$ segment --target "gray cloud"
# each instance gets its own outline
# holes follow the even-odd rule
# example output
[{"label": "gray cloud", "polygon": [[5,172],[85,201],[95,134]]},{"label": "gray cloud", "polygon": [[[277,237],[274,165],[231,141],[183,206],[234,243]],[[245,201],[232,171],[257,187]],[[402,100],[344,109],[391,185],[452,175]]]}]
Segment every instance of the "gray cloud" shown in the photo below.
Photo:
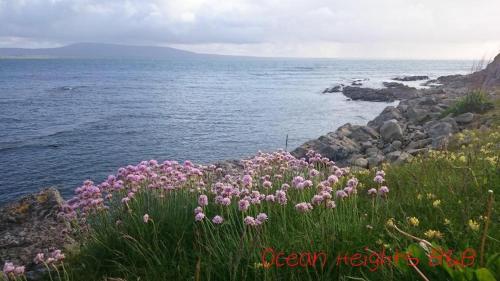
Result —
[{"label": "gray cloud", "polygon": [[371,48],[359,46],[376,46],[383,52],[385,46],[395,49],[404,45],[434,45],[442,51],[453,46],[464,49],[474,45],[500,48],[500,1],[492,0],[380,0],[376,1],[370,0],[292,0],[288,1],[266,0],[114,0],[0,0],[0,45],[24,47],[63,44],[75,42],[100,42],[183,46],[189,49],[217,51],[216,47],[225,52],[246,50],[257,54],[266,52],[270,49],[292,49],[289,53],[305,54],[307,49],[320,46],[330,46],[332,55],[341,55],[354,45],[360,55]]}]

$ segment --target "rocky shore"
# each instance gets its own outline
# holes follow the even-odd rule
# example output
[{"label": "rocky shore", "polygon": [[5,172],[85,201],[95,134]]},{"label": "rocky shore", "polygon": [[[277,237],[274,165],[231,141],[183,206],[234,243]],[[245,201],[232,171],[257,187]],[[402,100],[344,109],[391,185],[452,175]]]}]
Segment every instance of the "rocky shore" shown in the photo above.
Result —
[{"label": "rocky shore", "polygon": [[[340,166],[352,165],[364,168],[369,168],[377,166],[384,162],[401,163],[420,153],[424,153],[432,148],[437,149],[446,147],[448,139],[452,134],[467,128],[478,128],[489,125],[489,121],[482,118],[476,113],[468,112],[457,116],[443,115],[444,111],[472,89],[480,88],[488,93],[492,99],[498,99],[500,87],[500,54],[486,69],[469,75],[458,75],[446,76],[426,82],[427,85],[440,84],[426,89],[416,89],[397,82],[386,82],[383,89],[362,88],[361,81],[355,81],[349,86],[340,85],[326,89],[324,93],[342,94],[353,100],[385,102],[400,101],[397,106],[388,106],[375,118],[365,125],[354,125],[347,123],[336,130],[314,140],[309,141],[292,151],[293,155],[299,158],[306,157],[306,153],[312,149],[336,162]],[[43,269],[33,263],[33,259],[37,253],[46,253],[72,244],[70,225],[57,215],[64,208],[63,201],[57,190],[50,188],[23,198],[0,208],[0,264],[7,261],[25,265],[29,280],[36,280]],[[217,165],[227,171],[241,170],[241,164],[236,160],[217,163]],[[410,76],[392,79],[400,81],[414,81],[429,78],[424,76]]]},{"label": "rocky shore", "polygon": [[[308,150],[314,150],[342,165],[351,165],[367,168],[378,166],[383,162],[396,163],[401,163],[420,153],[433,149],[446,148],[448,139],[452,134],[467,128],[478,128],[489,125],[489,120],[481,119],[476,113],[468,112],[455,116],[442,114],[460,98],[476,88],[484,91],[493,99],[499,99],[500,81],[500,54],[483,70],[467,75],[456,75],[446,76],[426,82],[430,87],[425,89],[417,89],[395,82],[384,82],[384,89],[375,89],[349,86],[341,87],[345,96],[353,100],[391,102],[397,100],[401,102],[396,106],[388,106],[375,118],[366,125],[354,125],[347,123],[336,130],[318,138],[307,142],[294,150],[292,154],[298,158],[305,157]],[[429,78],[425,76],[410,76],[392,79],[400,81],[413,81]],[[323,92],[330,93],[340,92],[340,88],[331,87]]]}]

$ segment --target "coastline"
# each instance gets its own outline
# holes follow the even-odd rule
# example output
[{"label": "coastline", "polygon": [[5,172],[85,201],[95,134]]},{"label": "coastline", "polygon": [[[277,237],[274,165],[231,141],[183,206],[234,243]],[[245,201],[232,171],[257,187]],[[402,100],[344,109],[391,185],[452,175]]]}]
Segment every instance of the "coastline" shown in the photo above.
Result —
[{"label": "coastline", "polygon": [[[312,149],[334,161],[340,166],[357,166],[363,168],[373,168],[385,162],[398,164],[407,161],[414,156],[432,149],[446,148],[448,140],[451,135],[465,129],[489,127],[489,120],[481,118],[479,114],[469,112],[456,116],[443,116],[443,112],[461,97],[465,96],[470,90],[480,87],[488,90],[492,98],[499,98],[495,89],[499,86],[500,55],[484,70],[468,75],[455,75],[440,77],[435,81],[442,85],[425,89],[411,90],[412,94],[398,99],[400,103],[396,106],[388,106],[376,117],[365,125],[352,125],[348,123],[340,127],[335,131],[303,144],[291,152],[297,158],[305,157],[308,150]],[[0,236],[1,251],[0,256],[1,260],[17,260],[29,265],[32,255],[42,247],[54,247],[71,242],[70,227],[58,215],[64,204],[58,195],[58,190],[47,189],[34,195],[29,195],[20,200],[7,204],[0,209],[0,224],[3,230]],[[239,160],[229,160],[217,163],[217,166],[227,170],[240,170]],[[43,240],[33,236],[25,229],[36,229],[41,225],[51,226],[41,232],[50,239]],[[368,88],[358,88],[366,93],[358,92],[358,100],[369,100],[373,91]],[[387,89],[379,97],[390,99],[396,97],[395,90]]]}]

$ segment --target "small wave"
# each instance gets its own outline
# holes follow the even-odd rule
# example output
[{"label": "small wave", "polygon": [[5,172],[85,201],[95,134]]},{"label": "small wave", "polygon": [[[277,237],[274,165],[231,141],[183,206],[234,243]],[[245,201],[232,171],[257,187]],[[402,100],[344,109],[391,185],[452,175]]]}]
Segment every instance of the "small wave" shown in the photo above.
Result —
[{"label": "small wave", "polygon": [[63,92],[78,92],[84,89],[89,88],[89,86],[82,85],[76,86],[71,86],[65,85],[67,86],[62,86],[53,88],[48,90],[50,92],[54,92],[58,93]]}]

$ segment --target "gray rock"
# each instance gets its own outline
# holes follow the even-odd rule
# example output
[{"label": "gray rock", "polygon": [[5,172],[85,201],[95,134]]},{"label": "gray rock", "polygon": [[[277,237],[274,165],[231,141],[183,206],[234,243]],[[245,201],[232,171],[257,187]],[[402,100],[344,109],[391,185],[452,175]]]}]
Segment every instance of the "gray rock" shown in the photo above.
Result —
[{"label": "gray rock", "polygon": [[426,138],[428,139],[417,140],[410,142],[407,147],[408,150],[415,149],[417,149],[425,147],[428,145],[430,145],[432,143],[432,139],[430,138]]},{"label": "gray rock", "polygon": [[402,153],[401,151],[396,151],[389,153],[386,155],[386,159],[391,162],[393,162],[397,160],[398,160]]},{"label": "gray rock", "polygon": [[369,157],[368,160],[368,164],[369,168],[377,167],[378,166],[384,161],[385,157],[382,155],[374,155],[376,156]]},{"label": "gray rock", "polygon": [[459,115],[455,117],[454,116],[454,120],[458,123],[462,124],[466,124],[472,122],[474,118],[474,114],[470,112],[468,112]]},{"label": "gray rock", "polygon": [[417,123],[419,123],[429,118],[429,111],[422,109],[414,107],[409,107],[407,110],[407,115],[410,121]]},{"label": "gray rock", "polygon": [[453,125],[448,122],[438,122],[434,124],[429,128],[429,134],[432,139],[432,146],[435,148],[439,148],[445,145],[448,139],[455,131],[453,127]]},{"label": "gray rock", "polygon": [[399,81],[412,81],[425,80],[429,79],[429,76],[423,75],[416,75],[414,76],[408,76],[398,77],[392,78],[392,80]]},{"label": "gray rock", "polygon": [[392,119],[385,122],[383,124],[380,128],[380,134],[383,140],[387,142],[390,142],[394,140],[401,140],[403,136],[403,132],[401,127],[398,123],[397,120]]},{"label": "gray rock", "polygon": [[401,148],[402,144],[402,142],[398,140],[394,140],[396,141],[393,141],[391,145],[394,150],[399,150]]},{"label": "gray rock", "polygon": [[411,155],[405,152],[402,152],[397,159],[397,160],[394,161],[395,164],[401,164],[406,162],[410,160],[412,157]]},{"label": "gray rock", "polygon": [[343,84],[340,84],[333,86],[325,89],[322,93],[329,93],[342,92],[344,86]]},{"label": "gray rock", "polygon": [[364,158],[357,158],[354,162],[353,164],[356,166],[364,168],[367,168],[368,166],[368,160]]},{"label": "gray rock", "polygon": [[373,147],[366,149],[366,155],[370,156],[368,157],[374,156],[378,154],[379,154],[379,149],[374,147]]},{"label": "gray rock", "polygon": [[393,106],[388,106],[374,119],[372,121],[368,122],[368,126],[369,126],[378,130],[383,124],[386,121],[393,119],[398,120],[402,120],[403,116],[400,110],[397,108]]},{"label": "gray rock", "polygon": [[366,126],[353,126],[352,129],[351,134],[348,136],[352,139],[357,141],[362,142],[374,139],[374,138],[378,138],[379,136],[378,132],[374,129],[370,127]]}]

